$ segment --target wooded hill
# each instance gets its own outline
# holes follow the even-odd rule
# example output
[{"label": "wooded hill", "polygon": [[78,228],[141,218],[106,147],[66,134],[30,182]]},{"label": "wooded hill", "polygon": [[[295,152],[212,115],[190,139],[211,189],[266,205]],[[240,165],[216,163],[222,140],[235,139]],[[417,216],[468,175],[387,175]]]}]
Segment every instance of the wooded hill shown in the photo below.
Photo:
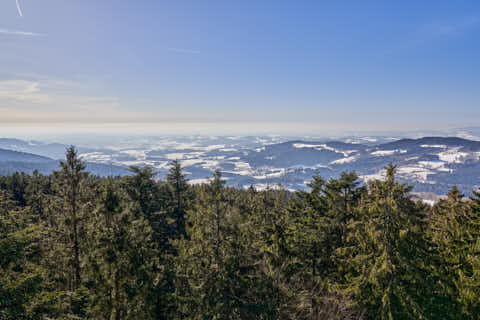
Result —
[{"label": "wooded hill", "polygon": [[411,187],[395,180],[395,166],[389,164],[385,181],[374,181],[362,186],[355,173],[343,173],[339,179],[324,180],[317,175],[310,185],[310,191],[289,192],[281,189],[247,190],[226,187],[220,172],[216,172],[208,184],[190,186],[179,163],[175,160],[165,181],[156,181],[154,171],[148,167],[131,167],[132,175],[107,179],[90,175],[72,146],[67,150],[66,159],[52,175],[18,173],[0,177],[0,319],[317,319],[480,319],[480,192],[466,202],[455,187],[446,198],[432,207],[410,198]]}]

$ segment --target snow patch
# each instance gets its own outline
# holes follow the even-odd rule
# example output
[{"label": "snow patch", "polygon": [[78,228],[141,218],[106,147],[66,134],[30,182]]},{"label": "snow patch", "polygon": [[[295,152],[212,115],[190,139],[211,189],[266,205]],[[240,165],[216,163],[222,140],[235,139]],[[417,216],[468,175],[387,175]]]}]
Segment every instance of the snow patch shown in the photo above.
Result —
[{"label": "snow patch", "polygon": [[445,162],[441,161],[419,161],[418,164],[423,167],[429,169],[446,172],[451,172],[454,170],[446,168],[445,167]]},{"label": "snow patch", "polygon": [[[281,185],[277,184],[270,184],[260,183],[258,184],[253,184],[252,186],[258,191],[263,191],[269,189],[280,190],[284,188]],[[245,189],[247,189],[250,187],[248,186],[244,186]]]},{"label": "snow patch", "polygon": [[253,174],[253,170],[251,168],[249,163],[240,161],[234,163],[235,167],[235,170],[232,172],[230,173],[234,173],[240,175],[250,176]]},{"label": "snow patch", "polygon": [[429,205],[433,207],[434,206],[436,202],[435,200],[421,199],[422,202]]},{"label": "snow patch", "polygon": [[202,164],[202,167],[206,169],[212,170],[212,171],[216,170],[219,166],[219,161],[213,160],[204,160]]},{"label": "snow patch", "polygon": [[345,150],[347,151],[338,150],[329,146],[325,144],[308,144],[296,143],[292,145],[295,148],[312,148],[319,151],[325,150],[332,151],[334,152],[343,154],[346,158],[347,157],[352,153],[357,152],[357,150]]},{"label": "snow patch", "polygon": [[80,155],[79,157],[84,160],[87,161],[91,162],[108,163],[112,162],[112,158],[111,155],[105,154],[101,152],[92,152],[90,153],[85,153]]},{"label": "snow patch", "polygon": [[408,161],[415,160],[419,159],[419,156],[414,156],[412,157],[406,158],[405,161]]},{"label": "snow patch", "polygon": [[206,184],[210,183],[210,179],[209,179],[203,178],[205,179],[194,179],[188,180],[188,183],[192,185],[202,184]]},{"label": "snow patch", "polygon": [[181,161],[181,165],[184,167],[187,167],[198,164],[202,163],[205,161],[202,159],[186,159]]},{"label": "snow patch", "polygon": [[425,145],[421,145],[420,147],[425,148],[439,148],[445,149],[449,148],[445,145],[429,145],[423,144]]},{"label": "snow patch", "polygon": [[350,163],[356,161],[358,157],[356,156],[350,156],[345,158],[336,160],[331,162],[330,164],[341,164]]},{"label": "snow patch", "polygon": [[433,174],[434,172],[424,167],[420,166],[407,166],[403,167],[399,167],[397,170],[398,175],[401,177],[407,178],[419,181],[419,182],[428,183],[428,175]]},{"label": "snow patch", "polygon": [[450,163],[463,163],[470,158],[471,158],[469,153],[459,151],[460,147],[455,147],[457,148],[452,148],[438,154],[438,158],[443,161]]},{"label": "snow patch", "polygon": [[137,150],[131,149],[133,150],[124,150],[120,152],[123,153],[124,153],[137,159],[138,160],[146,160],[146,150]]},{"label": "snow patch", "polygon": [[397,153],[401,153],[401,154],[409,152],[406,150],[401,150],[397,149],[395,150],[379,150],[371,153],[371,155],[378,156],[388,156],[393,155]]},{"label": "snow patch", "polygon": [[366,175],[362,175],[358,177],[363,180],[366,184],[367,183],[370,181],[378,180],[382,181],[385,180],[386,172],[387,171],[383,169],[377,173]]},{"label": "snow patch", "polygon": [[457,137],[470,140],[479,141],[480,141],[480,137],[469,134],[471,133],[465,132],[459,132],[456,134],[456,138]]},{"label": "snow patch", "polygon": [[165,157],[170,160],[183,159],[185,155],[184,153],[169,153],[171,154],[166,154]]}]

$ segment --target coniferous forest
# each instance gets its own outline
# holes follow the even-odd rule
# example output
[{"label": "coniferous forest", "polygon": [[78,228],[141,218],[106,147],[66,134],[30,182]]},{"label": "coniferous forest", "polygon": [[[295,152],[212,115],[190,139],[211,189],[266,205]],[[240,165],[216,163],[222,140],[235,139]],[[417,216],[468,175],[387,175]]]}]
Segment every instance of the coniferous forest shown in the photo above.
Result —
[{"label": "coniferous forest", "polygon": [[394,165],[387,166],[386,180],[361,184],[355,172],[345,173],[338,178],[326,181],[317,175],[310,184],[310,191],[289,192],[278,187],[259,191],[252,188],[245,190],[225,186],[220,172],[216,172],[208,184],[190,186],[179,162],[174,160],[166,180],[158,181],[151,167],[131,167],[131,176],[104,178],[89,175],[75,148],[67,149],[66,159],[52,176],[18,173],[0,178],[0,319],[219,319],[480,319],[480,193],[474,191],[472,198],[467,199],[454,187],[445,198],[432,207],[410,197],[411,186],[396,182]]}]

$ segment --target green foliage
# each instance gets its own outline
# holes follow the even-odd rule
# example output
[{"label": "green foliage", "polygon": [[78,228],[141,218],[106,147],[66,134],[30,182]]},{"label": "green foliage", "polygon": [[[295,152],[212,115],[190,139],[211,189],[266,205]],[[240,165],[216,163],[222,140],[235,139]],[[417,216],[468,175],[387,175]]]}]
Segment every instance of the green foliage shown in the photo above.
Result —
[{"label": "green foliage", "polygon": [[[295,257],[296,280],[303,293],[303,301],[304,308],[301,313],[310,315],[311,318],[319,317],[325,308],[324,304],[326,297],[337,294],[339,281],[342,275],[339,271],[343,268],[337,262],[336,250],[343,247],[348,223],[353,218],[353,210],[365,189],[358,186],[357,176],[353,173],[345,173],[337,180],[325,181],[319,177],[315,177],[309,186],[312,190],[308,192],[299,192],[297,198],[292,199],[290,211],[293,218],[290,224],[291,257]],[[352,309],[346,306],[350,313],[355,314]]]},{"label": "green foliage", "polygon": [[480,192],[474,192],[472,199],[465,199],[454,187],[447,197],[432,208],[410,198],[411,187],[395,181],[395,166],[387,167],[387,179],[362,185],[355,173],[344,173],[337,179],[325,180],[315,176],[308,192],[289,192],[280,188],[242,190],[228,187],[218,170],[207,185],[189,185],[180,163],[174,160],[164,182],[155,178],[155,169],[132,167],[133,175],[121,178],[101,178],[89,176],[75,148],[70,147],[58,172],[50,176],[18,174],[0,177],[0,319],[311,319],[480,319]]},{"label": "green foliage", "polygon": [[147,221],[141,217],[137,218],[124,204],[112,181],[106,181],[102,188],[100,199],[88,230],[89,248],[86,265],[87,271],[86,287],[90,289],[90,297],[91,301],[88,312],[89,316],[94,318],[115,319],[148,319],[151,312],[151,306],[146,305],[149,292],[156,282],[158,277],[154,271],[154,266],[157,262],[157,252],[152,241],[152,231]]},{"label": "green foliage", "polygon": [[369,192],[362,198],[356,211],[357,218],[351,220],[348,227],[349,234],[347,238],[348,243],[345,247],[338,250],[347,268],[345,275],[345,283],[346,291],[351,293],[359,305],[367,309],[367,319],[427,319],[428,301],[424,298],[429,297],[429,286],[428,259],[429,242],[425,235],[427,223],[425,213],[422,208],[410,199],[408,193],[412,188],[395,181],[395,166],[388,166],[386,180],[372,182],[369,186]]},{"label": "green foliage", "polygon": [[170,171],[166,178],[170,193],[169,213],[174,222],[175,236],[177,237],[186,236],[185,216],[190,204],[191,198],[190,189],[184,174],[180,162],[177,160],[173,160],[171,166]]},{"label": "green foliage", "polygon": [[[262,280],[255,271],[255,266],[251,256],[252,239],[246,236],[248,229],[238,210],[233,205],[231,190],[225,188],[220,172],[216,172],[210,184],[201,188],[197,197],[196,211],[189,211],[187,231],[190,237],[175,241],[178,253],[177,266],[177,285],[176,296],[179,302],[179,313],[184,317],[190,319],[242,319],[257,318],[269,308],[262,295]],[[257,288],[257,292],[253,292],[248,288]]]},{"label": "green foliage", "polygon": [[439,266],[436,270],[444,290],[452,303],[461,312],[463,319],[478,319],[480,315],[480,271],[479,267],[480,255],[480,217],[478,193],[474,193],[474,198],[469,202],[465,202],[462,195],[455,186],[450,191],[447,198],[436,204],[433,210],[432,225],[432,237],[438,249]]},{"label": "green foliage", "polygon": [[[20,319],[25,318],[28,310],[30,301],[40,289],[42,281],[42,277],[37,266],[39,254],[38,239],[40,235],[37,228],[33,226],[29,226],[28,219],[28,212],[22,211],[0,212],[0,312],[0,319]],[[0,198],[0,204],[4,201]]]}]

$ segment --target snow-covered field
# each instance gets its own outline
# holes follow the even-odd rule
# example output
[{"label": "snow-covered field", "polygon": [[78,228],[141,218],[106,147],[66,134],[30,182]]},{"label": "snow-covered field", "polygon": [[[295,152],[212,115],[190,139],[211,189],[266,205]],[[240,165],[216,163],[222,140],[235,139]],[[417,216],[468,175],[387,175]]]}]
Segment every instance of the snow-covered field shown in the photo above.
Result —
[{"label": "snow-covered field", "polygon": [[[474,188],[480,181],[480,141],[435,137],[403,140],[395,137],[355,137],[333,140],[312,137],[308,138],[272,136],[178,136],[129,138],[112,141],[111,145],[105,144],[100,147],[79,147],[81,157],[88,162],[127,167],[148,165],[157,170],[159,179],[164,177],[170,167],[172,160],[179,160],[184,168],[190,183],[206,183],[215,170],[220,170],[230,185],[245,187],[252,185],[260,188],[281,184],[292,190],[305,189],[314,175],[319,175],[326,179],[337,177],[344,171],[355,171],[364,183],[374,179],[383,179],[385,172],[384,167],[389,163],[397,164],[397,176],[404,181],[415,184],[421,189],[442,193],[453,184],[460,184],[466,190]],[[48,156],[54,158],[63,153],[65,145],[16,140],[0,139],[0,148],[6,148]]]}]

